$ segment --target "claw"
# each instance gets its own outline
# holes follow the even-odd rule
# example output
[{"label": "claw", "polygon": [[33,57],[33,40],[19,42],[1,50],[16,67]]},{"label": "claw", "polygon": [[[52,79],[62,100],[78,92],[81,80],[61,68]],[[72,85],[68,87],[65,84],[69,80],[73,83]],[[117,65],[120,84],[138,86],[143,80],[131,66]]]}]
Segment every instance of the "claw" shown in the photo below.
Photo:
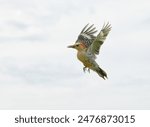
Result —
[{"label": "claw", "polygon": [[88,68],[87,70],[87,67],[83,67],[83,70],[85,74],[86,70],[90,73],[90,69]]},{"label": "claw", "polygon": [[90,74],[90,69],[88,67],[88,71]]},{"label": "claw", "polygon": [[83,67],[84,74],[86,71],[86,67]]}]

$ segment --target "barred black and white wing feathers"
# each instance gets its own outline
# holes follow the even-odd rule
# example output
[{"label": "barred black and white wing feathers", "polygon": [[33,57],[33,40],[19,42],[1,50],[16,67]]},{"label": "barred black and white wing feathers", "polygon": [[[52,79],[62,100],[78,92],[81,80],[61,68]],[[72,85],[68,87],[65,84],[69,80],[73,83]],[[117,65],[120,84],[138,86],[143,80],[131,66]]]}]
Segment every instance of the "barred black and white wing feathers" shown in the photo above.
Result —
[{"label": "barred black and white wing feathers", "polygon": [[82,30],[78,37],[77,41],[75,42],[80,42],[84,43],[87,48],[90,46],[95,39],[96,37],[94,35],[97,31],[95,27],[93,27],[94,25],[93,23],[90,27],[89,24],[87,24]]},{"label": "barred black and white wing feathers", "polygon": [[101,46],[104,42],[108,34],[111,29],[111,26],[108,22],[105,26],[105,23],[102,28],[102,29],[93,42],[89,47],[87,51],[88,52],[91,54],[95,54],[98,55],[99,53],[100,48]]}]

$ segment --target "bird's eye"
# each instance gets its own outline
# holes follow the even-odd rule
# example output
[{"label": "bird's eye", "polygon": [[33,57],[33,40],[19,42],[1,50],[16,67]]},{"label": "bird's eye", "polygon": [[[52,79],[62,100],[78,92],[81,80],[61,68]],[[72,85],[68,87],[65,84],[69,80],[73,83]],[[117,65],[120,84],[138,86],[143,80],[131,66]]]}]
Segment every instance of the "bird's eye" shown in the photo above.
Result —
[{"label": "bird's eye", "polygon": [[78,47],[80,45],[75,45]]}]

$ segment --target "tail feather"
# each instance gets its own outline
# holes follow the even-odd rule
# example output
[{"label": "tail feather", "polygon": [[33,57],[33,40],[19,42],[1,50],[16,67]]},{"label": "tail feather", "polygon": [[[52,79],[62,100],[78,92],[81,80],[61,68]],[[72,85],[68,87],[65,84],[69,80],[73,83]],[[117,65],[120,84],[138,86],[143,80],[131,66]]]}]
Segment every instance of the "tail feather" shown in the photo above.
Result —
[{"label": "tail feather", "polygon": [[99,67],[98,67],[97,71],[96,69],[97,74],[105,80],[106,77],[107,79],[107,73]]}]

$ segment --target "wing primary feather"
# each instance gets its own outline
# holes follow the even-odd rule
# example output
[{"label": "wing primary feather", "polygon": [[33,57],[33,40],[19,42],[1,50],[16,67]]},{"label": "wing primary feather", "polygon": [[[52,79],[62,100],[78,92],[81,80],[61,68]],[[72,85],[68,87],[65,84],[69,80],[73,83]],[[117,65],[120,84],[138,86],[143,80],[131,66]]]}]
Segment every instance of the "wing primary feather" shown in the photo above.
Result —
[{"label": "wing primary feather", "polygon": [[96,31],[88,32],[89,35],[91,35],[97,32],[97,29]]},{"label": "wing primary feather", "polygon": [[95,27],[86,33],[91,34],[93,34],[97,32],[98,31],[94,29],[97,29]]},{"label": "wing primary feather", "polygon": [[88,32],[89,32],[89,30],[95,25],[93,24],[88,28],[87,29],[85,32],[85,33]]},{"label": "wing primary feather", "polygon": [[96,28],[95,27],[93,28],[89,31],[87,32],[91,32],[95,30]]},{"label": "wing primary feather", "polygon": [[89,22],[82,30],[80,34],[83,33],[84,33],[85,30],[89,24]]}]

